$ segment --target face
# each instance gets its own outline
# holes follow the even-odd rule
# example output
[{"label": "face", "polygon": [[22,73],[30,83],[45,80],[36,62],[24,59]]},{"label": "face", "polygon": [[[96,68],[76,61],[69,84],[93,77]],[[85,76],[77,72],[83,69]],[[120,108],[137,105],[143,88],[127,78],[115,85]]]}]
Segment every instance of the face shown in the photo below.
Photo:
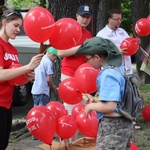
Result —
[{"label": "face", "polygon": [[50,54],[50,58],[52,62],[55,62],[56,61],[58,57],[54,54],[48,53]]},{"label": "face", "polygon": [[118,29],[121,24],[122,20],[122,15],[120,14],[113,14],[111,18],[108,19],[108,26],[113,30],[114,30]]},{"label": "face", "polygon": [[82,28],[86,28],[89,24],[91,20],[91,16],[89,15],[82,15],[76,14],[77,21],[81,26]]},{"label": "face", "polygon": [[11,39],[15,39],[18,34],[20,31],[20,27],[22,26],[23,22],[24,21],[20,18],[13,20],[9,22],[6,22],[6,20],[4,20],[4,31],[8,39],[11,38]]},{"label": "face", "polygon": [[87,64],[88,63],[96,69],[100,69],[102,67],[101,62],[101,58],[97,55],[85,55],[86,59]]}]

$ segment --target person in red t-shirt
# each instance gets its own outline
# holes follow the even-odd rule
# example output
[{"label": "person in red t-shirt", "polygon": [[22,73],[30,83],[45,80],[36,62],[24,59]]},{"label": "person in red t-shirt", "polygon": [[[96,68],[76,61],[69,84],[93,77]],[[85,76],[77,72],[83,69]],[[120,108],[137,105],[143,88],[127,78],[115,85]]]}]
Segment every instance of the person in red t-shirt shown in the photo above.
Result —
[{"label": "person in red t-shirt", "polygon": [[[59,50],[58,53],[59,57],[62,57],[63,59],[61,65],[61,81],[62,81],[67,78],[72,77],[74,76],[75,72],[79,66],[85,63],[86,63],[86,59],[84,55],[76,56],[75,55],[75,54],[78,49],[83,43],[86,40],[93,37],[92,35],[86,28],[89,24],[92,18],[93,12],[92,13],[92,8],[86,5],[80,5],[82,6],[78,7],[76,15],[77,21],[81,26],[82,30],[82,36],[78,44],[78,46],[65,50]],[[71,112],[73,108],[75,105],[70,105],[66,103],[64,103],[65,108],[68,110],[68,114],[71,115]],[[77,137],[75,137],[71,139],[71,142],[77,139]]]},{"label": "person in red t-shirt", "polygon": [[11,129],[12,121],[12,112],[11,108],[13,91],[14,91],[14,85],[10,84],[11,83],[7,81],[17,77],[24,74],[27,78],[29,80],[33,80],[34,76],[34,72],[31,70],[34,70],[40,63],[43,54],[40,54],[33,57],[29,63],[29,64],[22,66],[18,68],[10,68],[11,65],[15,64],[19,64],[18,54],[17,50],[14,46],[9,43],[9,39],[15,39],[17,34],[20,32],[20,27],[21,27],[23,23],[23,19],[21,13],[17,11],[12,11],[8,9],[8,8],[4,6],[0,6],[0,150],[5,150],[8,145],[9,137]]}]

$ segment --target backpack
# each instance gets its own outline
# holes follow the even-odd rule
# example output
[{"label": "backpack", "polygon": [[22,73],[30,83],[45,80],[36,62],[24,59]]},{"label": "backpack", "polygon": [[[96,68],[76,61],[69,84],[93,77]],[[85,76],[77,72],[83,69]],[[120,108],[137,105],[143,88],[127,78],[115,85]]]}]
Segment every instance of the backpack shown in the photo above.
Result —
[{"label": "backpack", "polygon": [[124,117],[132,121],[137,119],[137,118],[141,112],[143,108],[144,102],[143,96],[141,95],[139,90],[140,84],[140,78],[136,75],[135,74],[123,75],[119,69],[115,67],[110,66],[112,67],[110,68],[113,68],[119,72],[125,79],[125,86],[124,93],[121,103],[118,103],[118,109],[120,114]]}]

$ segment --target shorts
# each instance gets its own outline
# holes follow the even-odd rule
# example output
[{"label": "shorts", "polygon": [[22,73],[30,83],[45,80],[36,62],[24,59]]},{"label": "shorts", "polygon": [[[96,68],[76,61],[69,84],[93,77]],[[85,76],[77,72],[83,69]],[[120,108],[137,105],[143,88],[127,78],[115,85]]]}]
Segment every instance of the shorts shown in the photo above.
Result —
[{"label": "shorts", "polygon": [[98,134],[96,142],[96,150],[129,150],[130,148],[130,144],[133,133],[133,125],[131,121],[121,116],[122,117],[103,117],[100,122],[99,125],[98,130]]},{"label": "shorts", "polygon": [[50,97],[48,95],[44,94],[34,94],[32,95],[34,103],[34,107],[37,106],[46,106],[50,101]]}]

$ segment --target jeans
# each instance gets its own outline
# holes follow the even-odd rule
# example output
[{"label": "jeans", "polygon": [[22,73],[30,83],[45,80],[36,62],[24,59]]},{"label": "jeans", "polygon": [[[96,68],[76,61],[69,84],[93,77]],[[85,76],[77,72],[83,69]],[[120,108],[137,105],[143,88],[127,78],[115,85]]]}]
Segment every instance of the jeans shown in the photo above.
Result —
[{"label": "jeans", "polygon": [[50,97],[48,95],[44,94],[34,94],[32,95],[34,103],[34,107],[37,106],[46,106],[50,101]]}]

